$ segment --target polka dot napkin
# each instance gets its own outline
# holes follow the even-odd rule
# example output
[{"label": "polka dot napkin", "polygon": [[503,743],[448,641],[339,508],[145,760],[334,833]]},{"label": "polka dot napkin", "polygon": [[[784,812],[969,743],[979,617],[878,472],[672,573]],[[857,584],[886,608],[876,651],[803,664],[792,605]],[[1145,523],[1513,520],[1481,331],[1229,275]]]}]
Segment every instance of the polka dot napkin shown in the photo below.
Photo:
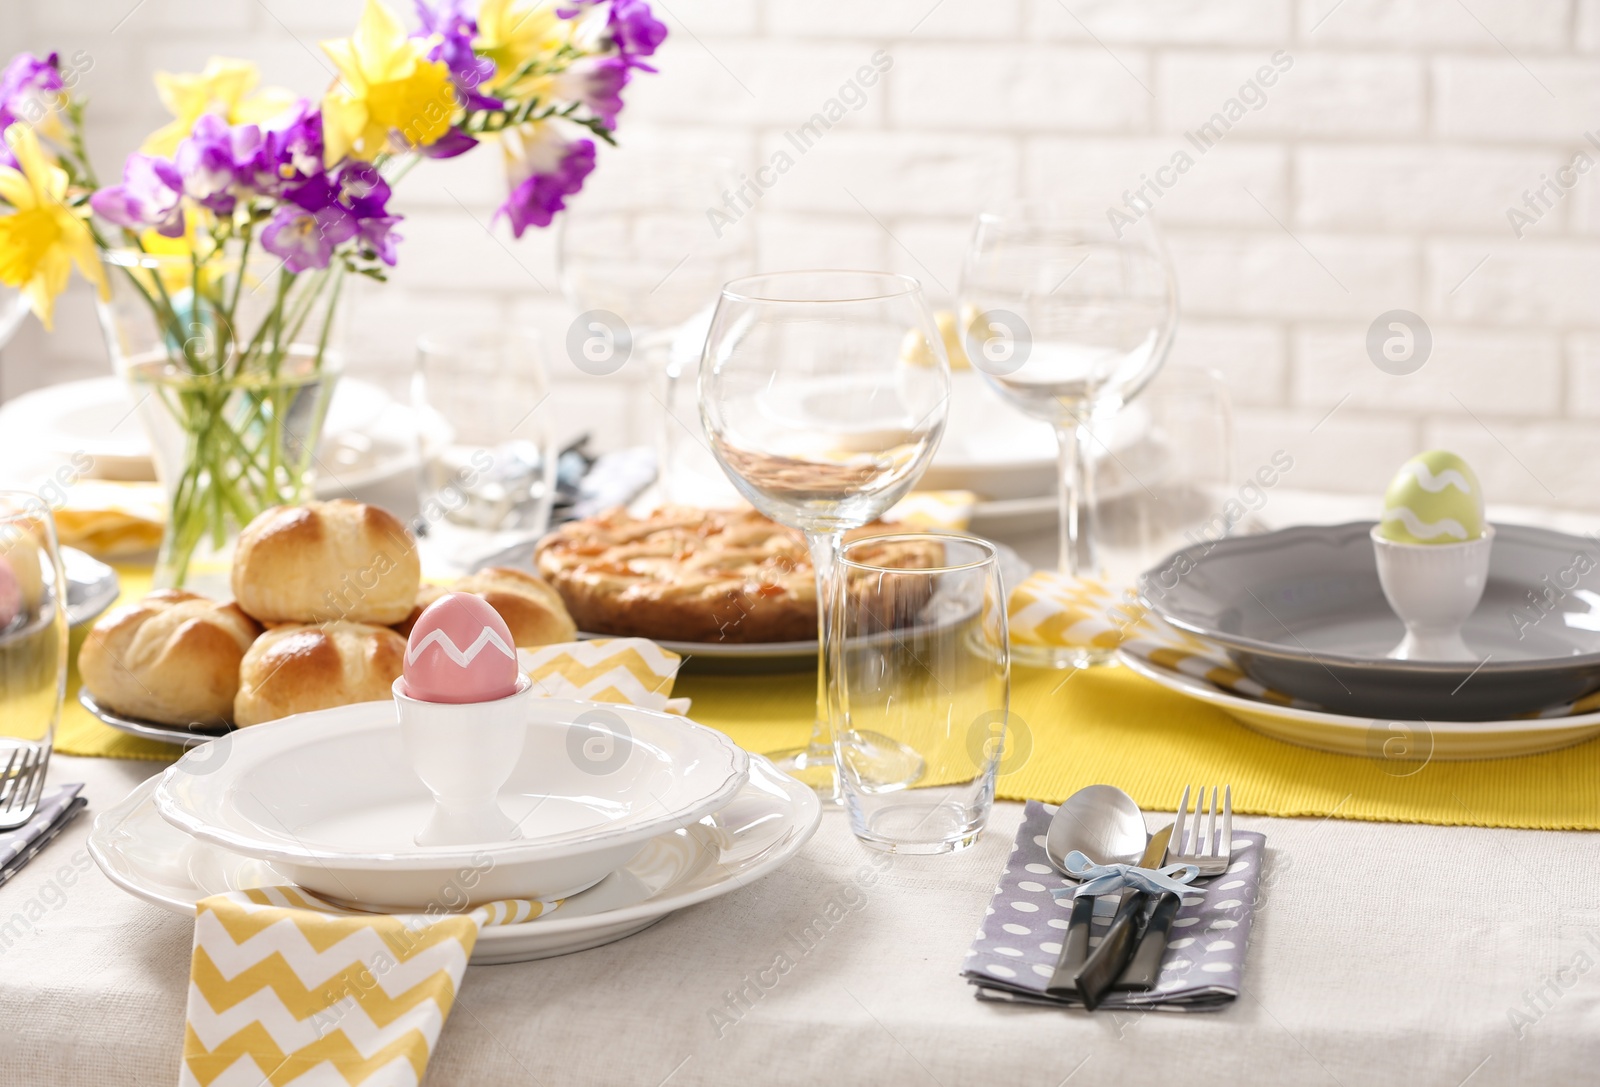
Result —
[{"label": "polka dot napkin", "polygon": [[[1044,992],[1055,967],[1068,922],[1072,899],[1052,899],[1052,888],[1075,885],[1050,866],[1043,846],[1053,808],[1029,800],[1019,833],[962,971],[980,999],[1071,1007],[1081,1006],[1079,999],[1050,996]],[[1234,831],[1232,864],[1224,875],[1198,882],[1194,894],[1187,895],[1171,929],[1156,988],[1143,992],[1112,990],[1101,1004],[1106,1009],[1203,1010],[1223,1007],[1237,998],[1258,887],[1265,837],[1260,833]],[[1117,901],[1116,894],[1098,898],[1089,941],[1095,947],[1109,926]]]}]

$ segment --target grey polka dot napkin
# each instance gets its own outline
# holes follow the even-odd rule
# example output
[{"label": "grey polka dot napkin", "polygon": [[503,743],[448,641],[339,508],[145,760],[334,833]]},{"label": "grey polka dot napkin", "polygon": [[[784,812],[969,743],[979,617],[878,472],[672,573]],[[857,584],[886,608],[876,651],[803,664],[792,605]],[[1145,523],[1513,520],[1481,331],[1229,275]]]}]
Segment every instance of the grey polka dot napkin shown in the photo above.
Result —
[{"label": "grey polka dot napkin", "polygon": [[[1051,867],[1044,850],[1045,835],[1054,809],[1032,800],[962,972],[980,999],[1072,1007],[1082,1005],[1076,998],[1048,996],[1044,990],[1053,973],[1070,914],[1071,898],[1052,899],[1051,888],[1076,885]],[[1237,998],[1259,880],[1265,836],[1259,833],[1234,831],[1232,861],[1226,874],[1198,883],[1193,895],[1186,895],[1171,931],[1157,986],[1146,992],[1112,991],[1101,1005],[1110,1009],[1202,1010],[1223,1007]],[[1102,938],[1116,909],[1116,894],[1098,897],[1090,938],[1091,948]]]}]

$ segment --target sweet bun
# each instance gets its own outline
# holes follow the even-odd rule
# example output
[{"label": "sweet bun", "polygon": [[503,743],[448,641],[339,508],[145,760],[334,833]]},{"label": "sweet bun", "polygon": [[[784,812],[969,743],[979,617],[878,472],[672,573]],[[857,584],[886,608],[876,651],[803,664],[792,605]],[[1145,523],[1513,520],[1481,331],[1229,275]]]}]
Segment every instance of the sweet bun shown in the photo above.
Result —
[{"label": "sweet bun", "polygon": [[347,500],[336,500],[293,507],[275,507],[262,513],[244,529],[236,546],[231,582],[236,600],[247,613],[263,622],[317,623],[337,620],[384,625],[402,622],[412,610],[420,582],[420,564],[414,540],[399,519],[381,508]]},{"label": "sweet bun", "polygon": [[443,586],[425,582],[419,587],[412,610],[406,618],[394,626],[395,630],[404,637],[409,638],[411,631],[422,612],[429,605],[449,591]]},{"label": "sweet bun", "polygon": [[560,596],[552,586],[532,573],[508,567],[492,567],[458,579],[451,588],[457,591],[472,593],[482,597],[507,623],[516,646],[537,646],[571,641],[576,638],[577,629]]},{"label": "sweet bun", "polygon": [[183,590],[160,590],[105,615],[87,635],[77,661],[84,685],[102,707],[119,714],[174,725],[226,723],[231,720],[240,678],[240,663],[262,629],[234,603],[219,603]]},{"label": "sweet bun", "polygon": [[334,621],[316,625],[283,626],[265,633],[253,644],[240,665],[240,683],[234,703],[234,721],[243,727],[295,714],[361,702],[391,699],[393,681],[402,674],[406,640],[387,627],[344,621]]}]

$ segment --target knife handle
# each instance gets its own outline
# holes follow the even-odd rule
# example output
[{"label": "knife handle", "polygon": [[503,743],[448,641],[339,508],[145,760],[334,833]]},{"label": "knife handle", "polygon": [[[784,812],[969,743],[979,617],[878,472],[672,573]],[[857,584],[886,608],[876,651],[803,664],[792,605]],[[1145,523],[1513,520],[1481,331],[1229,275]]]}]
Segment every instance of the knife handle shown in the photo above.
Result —
[{"label": "knife handle", "polygon": [[1140,939],[1132,960],[1122,978],[1117,984],[1117,989],[1145,991],[1155,987],[1160,973],[1160,967],[1166,950],[1167,936],[1181,906],[1181,897],[1171,892],[1163,892],[1159,899]]},{"label": "knife handle", "polygon": [[1144,891],[1134,891],[1124,898],[1106,936],[1085,963],[1075,978],[1077,991],[1090,1011],[1099,1006],[1105,994],[1122,974],[1133,955],[1139,933],[1138,922],[1148,897]]},{"label": "knife handle", "polygon": [[1089,949],[1088,945],[1094,908],[1095,898],[1091,895],[1078,895],[1073,900],[1067,931],[1062,943],[1055,970],[1046,988],[1047,993],[1058,996],[1076,994],[1076,976],[1088,957]]}]

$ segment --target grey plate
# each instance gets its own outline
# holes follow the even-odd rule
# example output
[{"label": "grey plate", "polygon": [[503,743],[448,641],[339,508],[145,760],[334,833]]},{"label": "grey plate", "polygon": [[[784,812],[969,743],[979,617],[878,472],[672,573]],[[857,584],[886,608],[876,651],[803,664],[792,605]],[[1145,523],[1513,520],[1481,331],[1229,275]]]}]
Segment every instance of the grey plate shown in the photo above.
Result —
[{"label": "grey plate", "polygon": [[110,712],[99,705],[87,690],[79,689],[78,701],[93,716],[108,726],[133,735],[185,748],[196,746],[233,730],[229,726],[173,726],[125,716]]},{"label": "grey plate", "polygon": [[1600,688],[1600,540],[1531,527],[1497,525],[1486,592],[1462,633],[1480,660],[1463,663],[1389,660],[1386,656],[1404,634],[1382,593],[1369,535],[1372,521],[1342,525],[1302,527],[1186,547],[1139,577],[1139,590],[1152,609],[1170,624],[1221,647],[1246,674],[1267,686],[1342,714],[1463,721],[1495,720],[1538,711],[1573,701]]},{"label": "grey plate", "polygon": [[116,572],[109,566],[81,551],[68,547],[61,547],[60,552],[67,580],[68,612],[69,626],[76,627],[91,622],[108,609],[120,593],[120,585]]}]

